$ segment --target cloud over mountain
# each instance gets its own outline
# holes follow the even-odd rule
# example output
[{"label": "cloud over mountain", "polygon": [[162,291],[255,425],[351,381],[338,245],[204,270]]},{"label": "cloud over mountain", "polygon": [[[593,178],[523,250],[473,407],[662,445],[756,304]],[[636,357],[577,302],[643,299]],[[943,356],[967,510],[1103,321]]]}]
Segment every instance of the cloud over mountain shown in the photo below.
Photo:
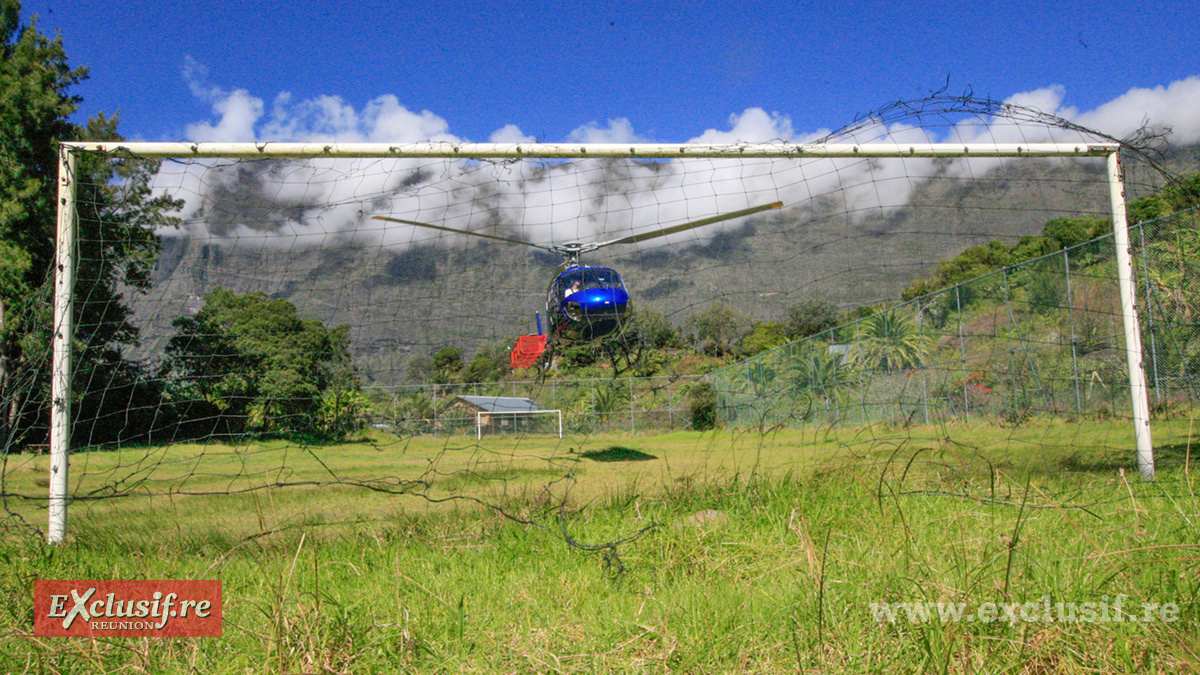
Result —
[{"label": "cloud over mountain", "polygon": [[[677,160],[669,162],[482,162],[417,159],[280,161],[272,162],[165,164],[157,185],[185,199],[187,228],[193,235],[260,240],[279,245],[314,243],[336,238],[396,247],[446,238],[439,233],[372,220],[371,215],[386,215],[462,229],[486,231],[543,243],[611,238],[779,200],[802,210],[833,202],[850,213],[876,213],[903,206],[920,180],[940,172],[963,175],[985,173],[996,161],[960,160],[950,163],[913,158],[888,160]],[[411,111],[394,95],[382,95],[358,106],[330,95],[298,100],[283,91],[269,102],[243,89],[224,89],[211,84],[202,65],[189,60],[184,74],[194,95],[212,104],[212,118],[187,125],[190,141],[269,141],[366,142],[461,141],[445,118],[429,110]],[[1066,140],[1064,129],[997,118],[959,118],[953,125],[922,126],[915,120],[883,121],[869,118],[841,132],[796,130],[787,114],[752,108],[730,115],[726,129],[707,129],[682,142],[719,143],[784,141],[798,144],[824,139],[846,142],[1024,141]],[[1119,138],[1146,126],[1171,131],[1173,144],[1200,143],[1200,77],[1191,77],[1164,86],[1134,89],[1090,111],[1071,108],[1064,88],[1052,86],[1012,95],[1004,102],[1036,109]],[[569,142],[636,142],[646,140],[626,118],[584,123],[566,136]],[[732,222],[655,241],[647,246],[706,241],[722,230],[740,226]],[[513,123],[489,134],[492,142],[530,142],[535,140]]]}]

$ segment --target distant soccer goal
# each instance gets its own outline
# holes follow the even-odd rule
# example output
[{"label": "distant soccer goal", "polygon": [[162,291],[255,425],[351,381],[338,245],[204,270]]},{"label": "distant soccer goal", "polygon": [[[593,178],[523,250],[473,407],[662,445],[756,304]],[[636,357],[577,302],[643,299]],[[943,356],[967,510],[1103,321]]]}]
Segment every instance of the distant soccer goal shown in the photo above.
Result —
[{"label": "distant soccer goal", "polygon": [[[156,489],[147,476],[166,462],[153,450],[131,450],[100,470],[70,462],[71,452],[175,447],[182,443],[274,443],[304,450],[360,437],[368,419],[406,420],[370,443],[403,447],[406,438],[446,433],[453,418],[473,419],[475,440],[495,431],[544,433],[552,417],[562,438],[562,418],[596,420],[595,432],[640,434],[677,429],[694,387],[691,378],[710,372],[727,422],[800,420],[829,405],[841,423],[937,423],[939,415],[862,397],[854,419],[843,394],[795,395],[805,369],[833,368],[841,393],[857,381],[864,391],[941,387],[942,409],[1000,418],[1011,410],[1061,414],[1064,398],[1033,393],[1029,365],[997,358],[962,363],[986,363],[987,378],[946,370],[934,384],[891,348],[901,322],[827,335],[808,364],[740,361],[741,354],[778,344],[788,306],[817,294],[866,316],[897,302],[900,289],[968,246],[1032,236],[1053,218],[1106,220],[1111,236],[1111,280],[1072,286],[1063,313],[1081,311],[1080,292],[1107,320],[1090,343],[1034,311],[1037,333],[1019,337],[1027,343],[1052,340],[1107,365],[1076,371],[1059,393],[1090,385],[1120,391],[1131,432],[1128,446],[1145,478],[1154,474],[1137,280],[1126,217],[1128,199],[1162,187],[1164,176],[1136,147],[1015,106],[959,104],[889,107],[829,136],[775,141],[597,144],[428,142],[410,143],[175,143],[79,142],[62,144],[52,363],[31,354],[19,367],[52,372],[46,391],[33,374],[24,398],[7,400],[24,429],[12,451],[50,441],[49,540],[61,541],[71,484],[95,496]],[[524,371],[513,372],[509,349],[519,337],[544,331],[550,346],[538,366],[612,383],[583,390],[548,384],[530,394],[550,403],[550,410],[456,410],[466,396],[500,397]],[[948,349],[961,320],[965,351],[972,331],[1004,332],[1016,324],[976,303],[970,317],[941,296],[903,317],[918,333],[908,350]],[[97,213],[88,197],[94,190],[126,190],[128,209]],[[1006,379],[1021,402],[1007,409],[971,387]],[[132,178],[122,186],[90,180],[89,165],[119,163]],[[1008,285],[1022,302],[1033,292],[1058,303],[1057,279]],[[710,326],[705,310],[745,318]],[[419,384],[422,395],[371,394]],[[144,246],[129,248],[130,234],[145,238]],[[1036,377],[1066,377],[1045,368]]]},{"label": "distant soccer goal", "polygon": [[[542,409],[514,409],[501,404],[478,410],[475,414],[476,439],[481,440],[485,434],[492,435],[511,433],[521,434],[530,433],[550,433],[556,435],[560,440],[563,436],[562,411]],[[539,421],[537,417],[546,417],[545,422]]]}]

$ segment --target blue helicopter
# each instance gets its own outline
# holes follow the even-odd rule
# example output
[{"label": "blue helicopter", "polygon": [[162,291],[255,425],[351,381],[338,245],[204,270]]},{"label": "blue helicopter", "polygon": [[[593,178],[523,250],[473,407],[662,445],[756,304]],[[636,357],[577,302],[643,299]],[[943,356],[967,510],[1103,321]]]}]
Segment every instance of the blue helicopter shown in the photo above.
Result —
[{"label": "blue helicopter", "polygon": [[506,237],[384,216],[374,216],[374,219],[529,246],[561,255],[563,260],[547,292],[546,314],[550,320],[550,333],[553,338],[570,340],[575,339],[591,340],[612,333],[621,327],[631,308],[630,295],[619,273],[613,268],[583,265],[580,261],[580,256],[603,247],[621,244],[632,244],[782,207],[782,201],[767,204],[616,239],[598,242],[543,245]]}]

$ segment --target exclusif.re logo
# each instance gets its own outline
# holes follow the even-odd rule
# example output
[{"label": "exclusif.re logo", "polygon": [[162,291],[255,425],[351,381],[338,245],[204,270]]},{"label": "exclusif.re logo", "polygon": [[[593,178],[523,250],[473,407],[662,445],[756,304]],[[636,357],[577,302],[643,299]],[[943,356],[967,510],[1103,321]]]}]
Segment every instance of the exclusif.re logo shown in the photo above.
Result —
[{"label": "exclusif.re logo", "polygon": [[38,580],[34,582],[35,636],[43,637],[220,637],[222,629],[221,581],[146,580],[134,581],[100,580]]}]

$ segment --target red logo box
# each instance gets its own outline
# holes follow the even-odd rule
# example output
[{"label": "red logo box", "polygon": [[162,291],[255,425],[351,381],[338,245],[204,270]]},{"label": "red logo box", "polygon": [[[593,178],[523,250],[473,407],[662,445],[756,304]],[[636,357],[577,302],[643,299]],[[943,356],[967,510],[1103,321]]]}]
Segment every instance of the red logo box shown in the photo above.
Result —
[{"label": "red logo box", "polygon": [[34,585],[35,637],[220,637],[222,633],[222,589],[220,581],[146,580],[133,581],[113,580],[35,580]]}]

